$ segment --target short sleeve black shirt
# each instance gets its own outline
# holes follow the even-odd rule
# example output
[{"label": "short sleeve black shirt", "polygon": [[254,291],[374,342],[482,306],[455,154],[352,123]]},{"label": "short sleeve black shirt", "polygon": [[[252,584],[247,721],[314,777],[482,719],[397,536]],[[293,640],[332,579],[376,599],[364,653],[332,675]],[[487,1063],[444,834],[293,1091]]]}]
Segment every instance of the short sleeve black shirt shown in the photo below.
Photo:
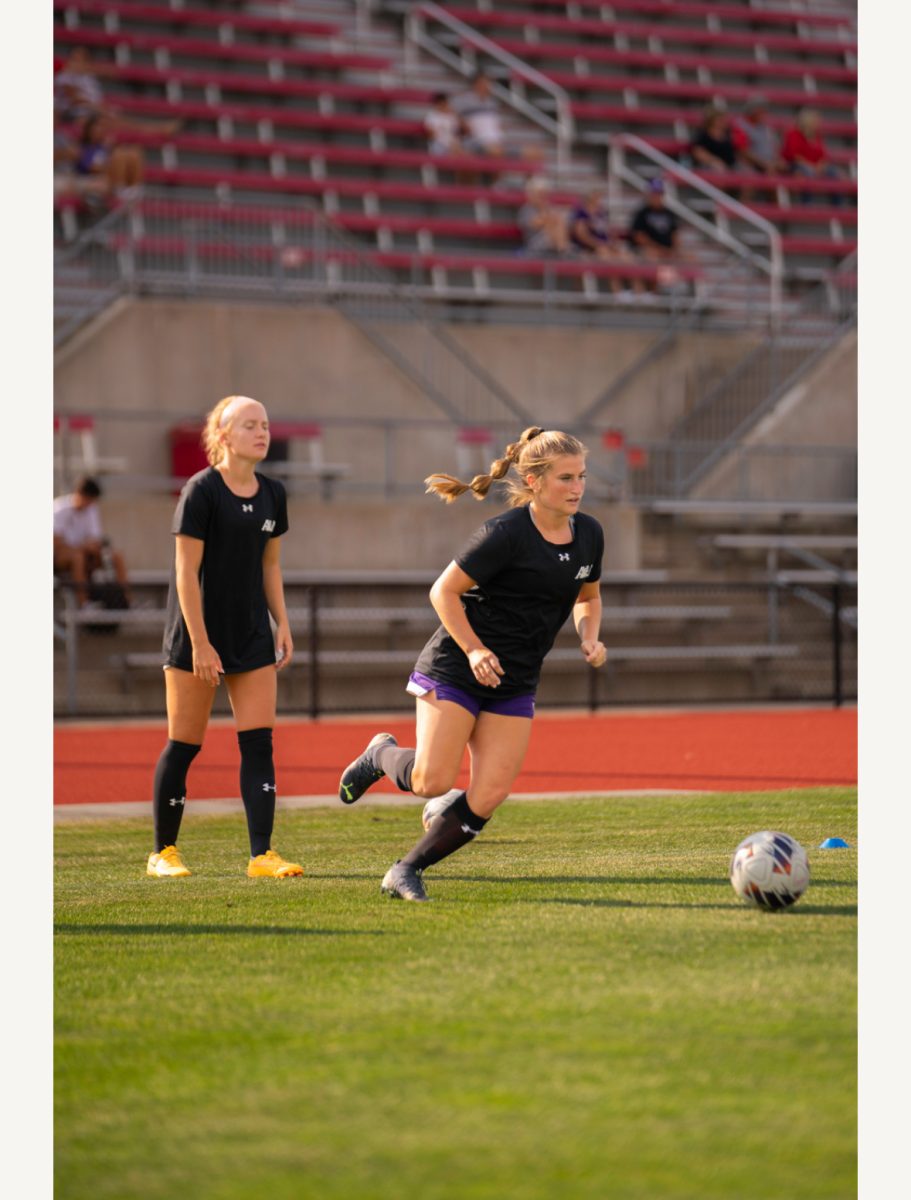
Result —
[{"label": "short sleeve black shirt", "polygon": [[477,584],[461,597],[468,621],[484,645],[493,650],[505,672],[496,690],[479,684],[472,675],[466,655],[441,625],[424,647],[414,669],[440,682],[448,682],[476,696],[506,698],[535,691],[544,658],[571,612],[583,584],[601,579],[604,531],[592,516],[580,512],[574,519],[574,539],[568,544],[554,544],[545,539],[534,524],[528,507],[523,505],[494,517],[474,533],[454,560]]},{"label": "short sleeve black shirt", "polygon": [[[282,484],[256,472],[259,491],[252,497],[240,497],[229,489],[220,472],[210,467],[192,477],[184,486],[172,521],[172,533],[199,539],[205,543],[199,576],[206,632],[227,674],[251,670],[275,663],[274,642],[264,590],[262,560],[268,541],[288,531],[286,492]],[[166,664],[192,671],[192,646],[177,596],[176,567],[172,567],[163,646]]]},{"label": "short sleeve black shirt", "polygon": [[631,228],[631,233],[642,232],[654,242],[671,249],[673,245],[673,236],[679,226],[679,222],[675,214],[665,207],[656,208],[647,204],[640,207],[634,216]]}]

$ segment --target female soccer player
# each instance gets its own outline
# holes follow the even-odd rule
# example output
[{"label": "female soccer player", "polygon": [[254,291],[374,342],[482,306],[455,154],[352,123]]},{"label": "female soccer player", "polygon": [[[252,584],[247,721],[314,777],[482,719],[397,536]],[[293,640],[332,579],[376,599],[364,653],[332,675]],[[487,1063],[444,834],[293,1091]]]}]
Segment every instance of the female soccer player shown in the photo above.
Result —
[{"label": "female soccer player", "polygon": [[[189,767],[201,748],[217,687],[224,675],[235,720],[241,760],[240,787],[247,818],[251,852],[246,875],[279,878],[302,875],[301,865],[285,862],[270,846],[276,800],[272,737],[276,713],[277,671],[289,665],[293,652],[279,560],[279,538],[289,529],[284,486],[254,470],[266,456],[270,442],[269,421],[263,404],[244,396],[229,396],[219,402],[208,415],[203,436],[210,467],[191,477],[182,491],[171,527],[177,543],[163,642],[169,739],[156,766],[153,803],[156,848],[148,859],[147,874],[159,877],[189,876],[176,845],[185,799],[185,782]],[[269,620],[270,612],[278,627],[273,638]]]},{"label": "female soccer player", "polygon": [[[387,895],[413,901],[428,900],[421,873],[475,838],[510,791],[528,747],[537,685],[543,660],[571,611],[585,661],[598,668],[606,661],[606,649],[599,639],[601,607],[599,584],[604,534],[597,520],[578,511],[585,487],[585,446],[570,434],[531,427],[483,474],[466,484],[449,475],[435,474],[426,479],[427,489],[449,503],[470,489],[478,500],[513,467],[519,479],[507,481],[510,509],[484,523],[434,583],[429,596],[442,624],[421,651],[406,689],[416,697],[417,748],[399,748],[391,734],[379,733],[341,775],[339,795],[346,804],[354,802],[375,782],[387,774],[401,790],[434,799],[424,809],[425,836],[385,874],[380,890]],[[441,795],[453,786],[467,744],[471,762],[470,787],[456,797]]]}]

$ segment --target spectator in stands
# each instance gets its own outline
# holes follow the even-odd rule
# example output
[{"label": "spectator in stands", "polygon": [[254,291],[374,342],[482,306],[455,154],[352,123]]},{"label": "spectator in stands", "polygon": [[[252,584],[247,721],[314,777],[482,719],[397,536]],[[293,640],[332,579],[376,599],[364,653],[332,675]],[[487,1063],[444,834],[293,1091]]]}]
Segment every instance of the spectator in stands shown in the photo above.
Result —
[{"label": "spectator in stands", "polygon": [[[804,108],[799,113],[794,127],[785,133],[781,154],[786,171],[809,178],[840,179],[840,173],[835,165],[830,162],[819,132],[819,112],[810,108]],[[810,193],[804,193],[801,197],[802,203],[811,204],[816,197]],[[841,201],[841,196],[834,194],[830,196],[831,204],[838,205]]]},{"label": "spectator in stands", "polygon": [[505,150],[502,123],[498,105],[492,94],[489,79],[482,73],[478,73],[473,77],[470,89],[454,97],[453,108],[460,121],[464,147],[470,154],[501,156]]},{"label": "spectator in stands", "polygon": [[775,174],[783,168],[779,152],[779,138],[767,120],[767,102],[764,96],[757,94],[750,98],[745,105],[743,116],[734,132],[739,159],[742,165],[748,169],[763,174]]},{"label": "spectator in stands", "polygon": [[75,168],[77,175],[102,179],[106,185],[108,196],[126,198],[136,194],[142,183],[144,171],[144,155],[141,147],[129,145],[118,145],[110,122],[106,117],[96,115],[88,119],[83,125]]},{"label": "spectator in stands", "polygon": [[646,285],[649,291],[656,291],[656,284],[671,286],[678,281],[677,273],[668,261],[682,256],[678,242],[679,232],[679,222],[677,216],[666,206],[664,181],[656,177],[649,182],[647,200],[635,213],[630,226],[629,237],[637,253],[648,262],[658,264],[656,283]]},{"label": "spectator in stands", "polygon": [[460,133],[460,119],[453,108],[449,95],[441,92],[433,95],[430,109],[426,114],[423,122],[429,153],[435,155],[446,155],[460,152],[462,148]]},{"label": "spectator in stands", "polygon": [[77,175],[75,168],[80,154],[79,145],[72,133],[62,124],[55,112],[54,125],[53,159],[54,165],[54,198],[78,197],[90,202],[104,203],[108,195],[108,185],[106,179],[99,177]]},{"label": "spectator in stands", "polygon": [[183,122],[179,119],[137,121],[123,115],[105,100],[99,77],[117,75],[117,66],[112,63],[100,63],[91,58],[86,47],[75,47],[54,81],[54,110],[63,123],[79,123],[95,116],[104,116],[118,129],[173,135],[181,126]]},{"label": "spectator in stands", "polygon": [[526,202],[519,211],[518,222],[522,231],[525,249],[530,255],[567,254],[570,246],[566,213],[552,204],[549,194],[549,182],[541,176],[533,176],[526,184]]},{"label": "spectator in stands", "polygon": [[656,177],[649,181],[647,201],[634,214],[629,233],[630,240],[639,253],[649,261],[665,261],[676,256],[678,252],[679,221],[675,214],[667,208],[665,201],[665,186],[663,180]]},{"label": "spectator in stands", "polygon": [[[570,212],[568,225],[571,243],[583,253],[593,255],[601,261],[630,261],[631,255],[624,241],[612,235],[609,225],[608,213],[604,203],[604,195],[602,189],[594,188]],[[619,276],[612,276],[609,281],[611,291],[625,299],[630,297],[629,284]],[[633,291],[642,292],[642,286],[638,279],[633,279]]]},{"label": "spectator in stands", "polygon": [[710,107],[706,112],[704,119],[690,146],[690,153],[696,168],[717,171],[728,171],[735,168],[737,153],[731,129],[731,123],[728,114],[718,108]]},{"label": "spectator in stands", "polygon": [[[99,483],[91,477],[83,477],[78,481],[72,494],[60,497],[53,502],[53,572],[68,575],[73,583],[78,605],[85,608],[89,601],[89,583],[93,572],[103,566],[108,552],[108,543],[104,536],[97,504],[103,492]],[[128,604],[130,598],[129,585],[123,556],[118,551],[110,551],[110,563]]]}]

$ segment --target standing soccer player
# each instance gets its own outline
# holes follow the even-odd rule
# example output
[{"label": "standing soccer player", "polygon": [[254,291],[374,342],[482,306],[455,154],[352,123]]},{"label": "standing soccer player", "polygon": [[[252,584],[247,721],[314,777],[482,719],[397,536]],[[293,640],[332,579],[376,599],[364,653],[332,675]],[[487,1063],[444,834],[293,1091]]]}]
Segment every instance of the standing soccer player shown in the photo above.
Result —
[{"label": "standing soccer player", "polygon": [[[169,738],[155,769],[153,801],[155,848],[148,860],[147,875],[159,877],[189,876],[176,845],[186,797],[186,778],[191,763],[201,748],[215,694],[224,674],[237,731],[240,754],[240,787],[251,842],[247,876],[279,878],[302,875],[301,865],[284,861],[271,847],[276,797],[272,737],[276,714],[277,672],[290,664],[293,648],[283,591],[279,539],[288,529],[286,494],[282,484],[258,473],[255,468],[266,456],[270,442],[269,421],[263,404],[244,396],[227,396],[207,416],[203,440],[210,466],[189,479],[182,492],[172,524],[176,547],[163,644]],[[269,619],[270,612],[277,626],[274,638]]]},{"label": "standing soccer player", "polygon": [[[375,782],[387,774],[401,790],[432,799],[424,808],[425,836],[387,871],[381,886],[386,895],[414,901],[428,900],[421,873],[474,839],[507,796],[520,770],[529,741],[537,686],[543,661],[570,612],[581,642],[581,655],[593,668],[604,664],[607,652],[599,637],[601,606],[599,583],[603,551],[603,529],[595,519],[578,511],[585,488],[585,445],[568,434],[531,427],[483,474],[466,484],[448,475],[435,474],[426,479],[427,489],[449,503],[470,489],[479,500],[513,467],[518,478],[507,480],[510,509],[484,523],[434,583],[429,596],[442,624],[420,653],[406,689],[416,698],[417,748],[400,748],[390,733],[379,733],[341,775],[339,794],[344,803],[353,803]],[[453,797],[443,795],[456,779],[466,745],[470,752],[471,772],[468,790]]]}]

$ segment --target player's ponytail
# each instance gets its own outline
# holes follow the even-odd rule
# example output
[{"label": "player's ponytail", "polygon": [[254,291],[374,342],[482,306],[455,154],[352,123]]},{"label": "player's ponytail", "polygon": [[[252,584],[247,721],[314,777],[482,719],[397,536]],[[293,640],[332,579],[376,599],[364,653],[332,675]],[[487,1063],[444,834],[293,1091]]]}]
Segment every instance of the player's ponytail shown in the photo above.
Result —
[{"label": "player's ponytail", "polygon": [[506,477],[511,466],[519,477],[505,479],[509,507],[530,503],[534,493],[524,479],[529,474],[542,474],[556,457],[564,455],[586,455],[587,449],[579,440],[565,433],[530,427],[521,434],[519,440],[507,446],[502,457],[492,463],[487,474],[476,475],[468,484],[445,473],[435,473],[425,479],[426,492],[435,494],[448,504],[470,490],[476,500],[484,500],[493,483]]},{"label": "player's ponytail", "polygon": [[470,489],[476,500],[484,500],[493,482],[502,479],[518,460],[523,446],[543,432],[539,427],[530,427],[523,432],[518,441],[507,446],[502,457],[494,461],[489,468],[489,473],[476,475],[469,483],[465,483],[450,475],[442,473],[435,473],[425,479],[426,492],[437,494],[445,503],[450,503]]}]

